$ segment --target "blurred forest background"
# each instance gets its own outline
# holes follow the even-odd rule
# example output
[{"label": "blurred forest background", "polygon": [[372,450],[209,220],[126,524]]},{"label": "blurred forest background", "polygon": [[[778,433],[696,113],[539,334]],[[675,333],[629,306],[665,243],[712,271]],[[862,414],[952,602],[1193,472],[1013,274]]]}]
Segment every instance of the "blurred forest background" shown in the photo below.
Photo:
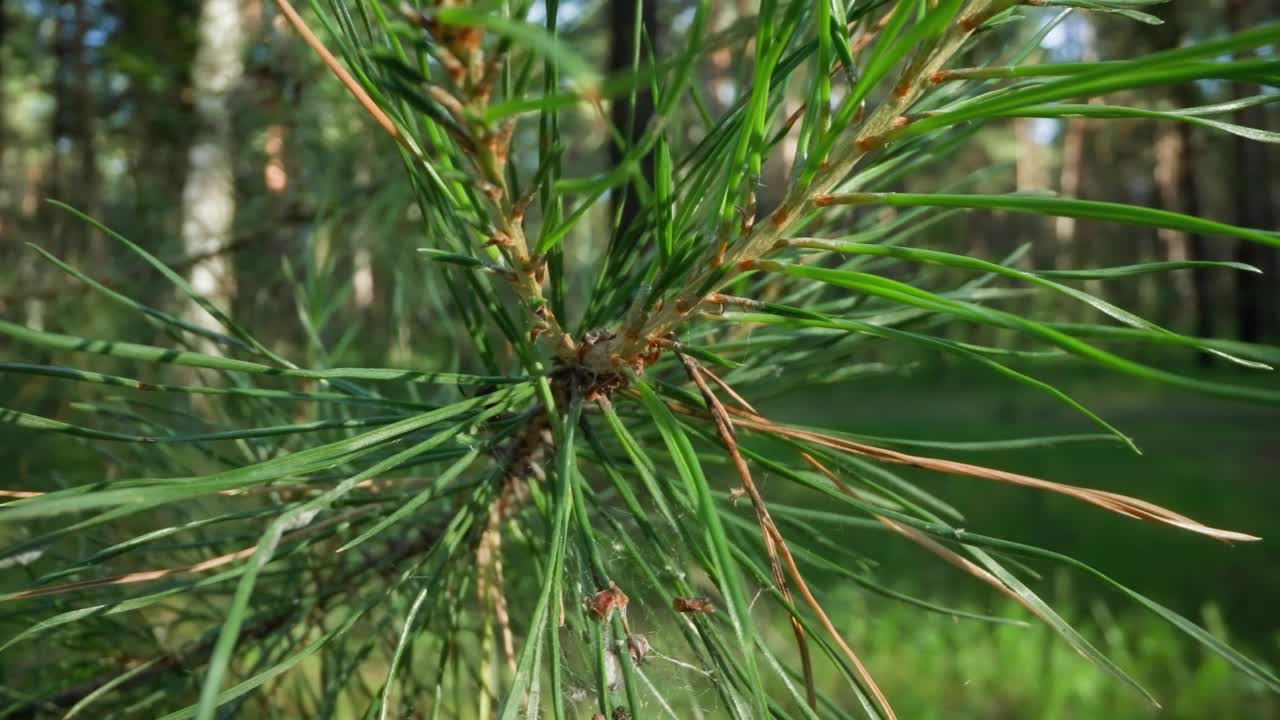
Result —
[{"label": "blurred forest background", "polygon": [[[136,315],[102,304],[79,282],[26,246],[31,242],[140,301],[203,321],[156,272],[107,237],[44,199],[67,202],[166,260],[280,351],[314,367],[348,365],[433,367],[433,350],[460,332],[415,309],[449,302],[416,252],[422,227],[394,145],[362,114],[265,0],[0,0],[0,318],[38,328],[145,342],[163,341]],[[1145,456],[1109,446],[986,454],[985,463],[1148,498],[1206,521],[1266,537],[1254,547],[1231,547],[1157,527],[1134,525],[1051,497],[966,483],[937,488],[988,534],[1035,540],[1093,563],[1275,665],[1280,661],[1280,484],[1280,417],[1273,409],[1188,397],[1056,362],[1035,369],[1137,438]],[[1269,146],[1180,122],[1027,119],[985,128],[963,152],[929,170],[918,186],[980,192],[1052,190],[1071,196],[1164,208],[1257,228],[1280,228],[1280,156]],[[886,687],[900,688],[899,710],[909,717],[1026,717],[1142,717],[1155,713],[1040,629],[957,623],[848,591],[845,621]],[[1273,343],[1280,339],[1280,254],[1253,243],[1081,221],[986,213],[945,214],[914,242],[997,260],[1029,242],[1030,265],[1071,268],[1184,259],[1238,260],[1262,268],[1264,275],[1210,269],[1138,276],[1107,285],[1105,295],[1116,304],[1183,333]],[[1085,424],[1030,392],[929,357],[868,356],[883,369],[840,386],[775,403],[777,414],[800,421],[815,408],[857,432],[948,441],[1079,431]],[[1280,704],[1164,627],[1143,619],[1122,602],[1063,576],[1044,578],[1044,590],[1168,703],[1167,717],[1280,717]],[[1116,16],[1075,14],[1046,38],[1040,52],[1051,62],[1139,55],[1276,19],[1280,11],[1271,0],[1180,1],[1154,8],[1163,25],[1143,25]],[[0,427],[3,488],[33,488],[117,475],[134,451]],[[560,30],[580,51],[603,66],[626,67],[634,51],[632,3],[561,2]],[[885,543],[881,568],[933,597],[989,611],[1007,609],[989,594],[935,577],[909,550]],[[63,385],[48,379],[0,376],[0,404],[65,419],[85,410]],[[750,79],[730,46],[712,50],[698,71],[698,95],[707,113],[720,114]],[[614,163],[606,128],[585,110],[570,119],[565,165],[585,175]],[[1260,90],[1204,81],[1110,101],[1155,109],[1209,105]],[[570,266],[588,271],[601,249],[612,207],[604,201],[565,243]],[[689,24],[690,2],[645,3],[644,21],[661,58],[665,30]],[[1009,301],[1061,321],[1082,320],[1088,308],[1032,293]],[[760,211],[773,207],[791,163],[785,149],[765,171]],[[1280,132],[1280,105],[1254,105],[1224,120]],[[1147,358],[1212,376],[1238,372],[1189,353]],[[749,21],[752,3],[714,0],[716,30]],[[4,359],[38,362],[30,349],[0,345]],[[963,339],[999,342],[971,327]],[[880,190],[912,190],[910,179]],[[25,667],[0,660],[0,673]]]}]

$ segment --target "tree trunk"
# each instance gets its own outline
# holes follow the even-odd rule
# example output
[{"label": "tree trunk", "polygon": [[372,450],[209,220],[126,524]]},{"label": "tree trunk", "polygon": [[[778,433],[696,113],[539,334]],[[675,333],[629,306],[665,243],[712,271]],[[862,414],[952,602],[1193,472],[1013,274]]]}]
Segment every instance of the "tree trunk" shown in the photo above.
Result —
[{"label": "tree trunk", "polygon": [[[203,0],[198,32],[199,43],[192,69],[192,91],[197,124],[189,150],[187,176],[183,190],[182,237],[186,256],[210,254],[190,269],[190,280],[195,290],[221,308],[227,308],[235,292],[231,261],[217,250],[231,241],[235,213],[234,176],[235,165],[230,97],[243,75],[242,57],[244,34],[240,0]],[[212,329],[218,329],[216,321],[192,302],[185,311],[190,321]],[[206,343],[202,348],[206,352],[215,350]]]},{"label": "tree trunk", "polygon": [[[1197,216],[1202,210],[1193,126],[1187,123],[1158,121],[1156,125],[1154,179],[1159,205],[1166,210]],[[1170,276],[1174,295],[1162,318],[1201,337],[1212,337],[1215,325],[1214,306],[1215,292],[1214,275],[1203,267],[1174,273]],[[1210,259],[1205,238],[1201,234],[1162,229],[1156,232],[1165,250],[1165,259],[1173,261]],[[1169,12],[1164,24],[1149,30],[1156,49],[1171,50],[1181,45],[1191,24],[1176,12]],[[1172,89],[1168,97],[1176,107],[1193,107],[1203,101],[1194,85],[1185,84]],[[1210,364],[1212,356],[1203,352],[1199,357],[1202,364]]]},{"label": "tree trunk", "polygon": [[[1029,263],[1032,267],[1052,267],[1057,259],[1054,255],[1056,250],[1051,243],[1038,241],[1046,236],[1047,224],[1042,216],[1010,214],[1007,219],[1012,247],[993,247],[991,233],[977,232],[970,235],[973,239],[972,251],[975,256],[993,260],[1022,243],[1031,240]],[[1042,192],[1050,188],[1049,168],[1046,161],[1046,148],[1037,141],[1034,132],[1035,119],[1023,118],[1012,122],[1012,130],[1017,149],[1015,172],[1016,190],[1021,193]],[[1052,314],[1060,311],[1061,303],[1046,295],[1034,294],[1025,300],[1026,311],[1033,314],[1042,311]],[[972,330],[974,339],[986,334],[990,329],[980,330],[976,325]]]},{"label": "tree trunk", "polygon": [[[1280,330],[1280,315],[1278,311],[1276,291],[1272,285],[1278,263],[1275,250],[1242,239],[1236,247],[1235,260],[1261,268],[1263,274],[1244,272],[1235,273],[1237,333],[1240,339],[1253,342],[1260,341]],[[1270,175],[1268,145],[1233,136],[1232,141],[1235,216],[1236,224],[1269,230],[1275,229],[1276,217],[1270,198]],[[1265,128],[1267,118],[1264,108],[1256,105],[1235,110],[1232,122],[1251,127]],[[1247,3],[1242,0],[1230,0],[1227,7],[1228,22],[1233,30],[1247,29],[1249,23]],[[1232,96],[1238,98],[1257,94],[1259,89],[1256,85],[1234,82]]]},{"label": "tree trunk", "polygon": [[[46,249],[58,255],[65,255],[68,248],[65,236],[65,214],[42,201],[46,198],[65,200],[62,156],[65,151],[65,142],[68,138],[70,107],[67,78],[72,71],[73,60],[68,25],[60,3],[53,3],[46,11],[53,19],[50,47],[53,58],[51,90],[52,108],[49,129],[50,151],[46,163],[31,165],[23,207],[24,215],[34,219],[41,232],[40,239]],[[48,303],[40,297],[28,297],[24,303],[24,322],[29,328],[44,329]],[[28,276],[35,271],[35,257],[25,253],[20,264],[20,273]]]},{"label": "tree trunk", "polygon": [[[9,21],[8,16],[9,6],[5,0],[0,0],[0,178],[9,178],[7,160],[9,145],[9,139],[7,119],[7,105],[5,64],[3,60],[5,53]],[[0,237],[8,237],[11,231],[9,218],[15,200],[6,192],[0,193]]]},{"label": "tree trunk", "polygon": [[[1080,198],[1087,164],[1086,151],[1088,131],[1087,120],[1080,118],[1066,120],[1062,144],[1059,189],[1061,196],[1069,198]],[[1056,247],[1054,266],[1060,269],[1086,266],[1087,262],[1079,242],[1077,218],[1061,216],[1054,219],[1054,232]],[[1058,312],[1070,321],[1077,309],[1060,305]]]},{"label": "tree trunk", "polygon": [[[97,107],[89,45],[86,40],[91,24],[91,20],[87,0],[75,0],[75,40],[73,45],[75,74],[76,115],[74,125],[75,144],[77,152],[77,163],[74,199],[80,210],[92,217],[101,216],[95,134]],[[86,224],[79,224],[79,230],[74,236],[82,240],[79,249],[93,262],[100,258],[102,246],[100,233],[92,232]]]},{"label": "tree trunk", "polygon": [[[1060,195],[1070,198],[1082,198],[1088,167],[1088,149],[1091,134],[1089,120],[1081,118],[1067,119],[1064,126],[1059,184]],[[1054,220],[1054,232],[1057,245],[1056,268],[1086,267],[1092,259],[1082,241],[1077,218],[1059,217]],[[1092,62],[1098,59],[1096,32],[1091,21],[1082,16],[1078,16],[1075,34],[1080,47],[1081,61]],[[1096,281],[1085,282],[1085,290],[1098,295],[1100,290]],[[1077,309],[1068,305],[1060,310],[1069,321]],[[1089,103],[1097,103],[1099,98],[1090,98]]]},{"label": "tree trunk", "polygon": [[[52,10],[54,17],[52,36],[52,49],[54,57],[52,92],[53,106],[50,133],[51,150],[49,163],[44,177],[43,196],[51,198],[65,200],[62,167],[62,156],[65,148],[64,143],[70,133],[69,116],[71,112],[67,79],[73,64],[72,43],[69,38],[68,25],[61,10],[61,4],[56,4]],[[54,220],[48,225],[50,242],[56,253],[63,250],[61,213],[54,213],[46,206],[36,211]]]},{"label": "tree trunk", "polygon": [[[642,0],[639,4],[639,17],[635,11],[638,5],[622,0],[611,0],[609,14],[611,47],[609,64],[612,72],[625,72],[630,70],[637,55],[644,61],[643,46],[637,44],[643,30],[652,46],[656,47],[658,40],[657,0]],[[653,95],[646,89],[639,89],[635,94],[633,103],[629,98],[620,98],[612,103],[612,121],[626,140],[626,147],[620,148],[610,142],[610,163],[615,167],[620,164],[625,153],[643,133],[654,114]],[[613,218],[622,212],[617,234],[621,236],[633,229],[639,204],[631,183],[612,194]],[[652,186],[654,174],[652,153],[643,160],[642,167],[645,177]]]},{"label": "tree trunk", "polygon": [[[1161,205],[1166,210],[1192,215],[1200,213],[1199,191],[1191,139],[1191,126],[1186,123],[1168,123],[1160,128],[1157,136],[1154,174]],[[1209,279],[1204,269],[1199,268],[1173,274],[1174,307],[1168,314],[1175,323],[1192,326],[1196,334],[1202,337],[1211,336],[1213,324],[1210,303]],[[1162,229],[1157,234],[1165,246],[1167,260],[1174,261],[1205,259],[1205,240],[1200,234]]]}]

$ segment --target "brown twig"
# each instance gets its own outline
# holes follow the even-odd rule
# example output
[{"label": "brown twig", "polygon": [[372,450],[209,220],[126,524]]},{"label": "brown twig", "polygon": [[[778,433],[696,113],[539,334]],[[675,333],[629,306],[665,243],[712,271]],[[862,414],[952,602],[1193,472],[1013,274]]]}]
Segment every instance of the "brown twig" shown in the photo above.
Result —
[{"label": "brown twig", "polygon": [[[1131,518],[1167,525],[1226,541],[1256,541],[1262,538],[1243,533],[1210,527],[1191,518],[1150,502],[1113,492],[1064,484],[1001,470],[949,460],[914,455],[804,429],[793,428],[778,424],[753,413],[729,408],[728,412],[736,416],[734,421],[737,426],[883,462],[912,466],[946,474],[969,476],[1061,494]],[[672,409],[687,414],[703,414],[693,408],[673,403]]]},{"label": "brown twig", "polygon": [[[256,544],[237,551],[201,561],[187,566],[138,571],[107,577],[79,581],[21,591],[0,596],[0,603],[55,595],[106,586],[125,585],[161,580],[172,576],[207,572],[252,556],[258,548]],[[280,542],[290,542],[309,536],[340,523],[346,522],[379,509],[375,504],[347,512],[284,535]]]},{"label": "brown twig", "polygon": [[954,461],[913,455],[810,431],[783,427],[760,418],[737,421],[740,425],[809,442],[813,444],[884,462],[907,465],[943,473],[969,476],[1062,494],[1128,517],[1172,526],[1221,540],[1232,541],[1257,541],[1259,537],[1233,531],[1214,528],[1150,502],[1112,492],[1058,483],[1006,471]]},{"label": "brown twig", "polygon": [[725,381],[719,377],[707,367],[700,367],[701,372],[708,376],[737,403],[743,408],[754,414],[759,415],[759,413],[754,407]]},{"label": "brown twig", "polygon": [[40,491],[3,490],[0,490],[0,498],[9,499],[21,499],[35,497],[43,495],[44,493]]},{"label": "brown twig", "polygon": [[[916,529],[902,524],[879,514],[873,514],[874,518],[893,531],[914,542],[945,561],[970,574],[1008,596],[1036,615],[1042,617],[1040,613],[1020,596],[988,571]],[[808,453],[801,453],[802,458],[836,485],[841,492],[855,499],[866,502],[866,498],[848,485],[832,470]]]},{"label": "brown twig", "polygon": [[289,23],[305,42],[320,58],[325,65],[372,118],[398,143],[416,157],[420,154],[418,150],[400,131],[391,119],[382,111],[368,94],[324,45],[322,41],[313,33],[288,0],[275,0],[275,4]]},{"label": "brown twig", "polygon": [[[383,572],[431,548],[440,536],[442,529],[429,528],[416,536],[390,545],[385,552],[353,563],[349,572],[313,589],[312,603],[321,607],[331,599],[352,592],[353,580],[372,571]],[[142,685],[154,678],[170,672],[192,668],[206,661],[213,651],[218,635],[215,631],[201,640],[175,651],[161,654],[152,659],[154,663],[144,671],[135,674],[114,687],[113,693]],[[8,718],[32,719],[45,716],[39,713],[48,708],[69,708],[111,682],[118,680],[121,674],[116,670],[63,690],[55,695],[31,700],[9,709]],[[240,632],[242,646],[250,639],[267,637],[284,626],[297,611],[297,607],[292,606],[249,620]]]},{"label": "brown twig", "polygon": [[[743,486],[751,498],[761,532],[763,545],[778,589],[788,603],[795,607],[779,558],[780,553],[786,560],[788,569],[810,605],[822,620],[824,625],[845,651],[891,719],[894,715],[887,702],[854,654],[835,630],[817,602],[808,591],[793,561],[784,540],[772,520],[763,499],[753,481],[750,471],[737,447],[731,420],[728,413],[702,377],[698,364],[686,354],[677,353],[690,377],[701,392],[719,434],[738,472]],[[811,658],[804,630],[796,616],[792,615],[790,619],[801,657],[807,701],[811,709],[816,709],[816,695]]]}]

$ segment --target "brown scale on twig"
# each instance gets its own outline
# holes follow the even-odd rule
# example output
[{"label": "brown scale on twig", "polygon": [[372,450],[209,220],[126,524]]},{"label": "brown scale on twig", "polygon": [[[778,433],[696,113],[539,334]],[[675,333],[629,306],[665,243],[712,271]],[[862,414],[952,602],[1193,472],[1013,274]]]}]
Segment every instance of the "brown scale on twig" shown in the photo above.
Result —
[{"label": "brown scale on twig", "polygon": [[491,140],[491,149],[498,165],[502,166],[506,164],[515,128],[515,121],[506,121],[500,127],[498,132]]},{"label": "brown scale on twig", "polygon": [[728,238],[722,235],[717,242],[717,249],[712,262],[713,267],[719,268],[724,263],[728,247]]},{"label": "brown scale on twig", "polygon": [[495,246],[504,247],[512,247],[515,243],[507,234],[501,231],[495,231],[482,245],[482,247],[491,247]]},{"label": "brown scale on twig", "polygon": [[757,209],[757,194],[753,191],[748,193],[747,202],[746,207],[741,210],[741,218],[739,232],[739,236],[744,237],[749,236],[754,227]]}]

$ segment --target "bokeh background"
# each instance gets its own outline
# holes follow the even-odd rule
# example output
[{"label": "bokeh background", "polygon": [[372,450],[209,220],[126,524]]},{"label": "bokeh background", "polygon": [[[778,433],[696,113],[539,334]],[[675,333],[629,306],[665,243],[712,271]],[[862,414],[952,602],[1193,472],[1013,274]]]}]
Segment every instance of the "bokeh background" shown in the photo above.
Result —
[{"label": "bokeh background", "polygon": [[[414,309],[445,301],[415,252],[423,232],[395,148],[356,108],[264,0],[0,0],[0,318],[48,330],[156,343],[155,329],[101,301],[26,245],[38,245],[143,302],[177,313],[190,312],[173,288],[135,255],[44,199],[70,203],[165,259],[285,355],[326,364],[429,367],[455,331]],[[965,454],[939,447],[940,454],[1143,497],[1216,525],[1264,536],[1264,542],[1238,547],[1123,520],[1055,497],[958,478],[919,477],[966,514],[973,529],[1073,554],[1201,623],[1252,655],[1280,665],[1280,413],[1273,409],[1177,393],[1062,362],[1036,364],[1035,371],[1135,437],[1145,454],[1094,445]],[[983,129],[962,153],[886,190],[936,189],[961,182],[971,192],[1053,190],[1072,196],[1160,207],[1258,228],[1280,228],[1280,157],[1272,146],[1189,125],[1149,121],[1019,120]],[[847,589],[835,591],[837,613],[905,718],[1109,718],[1158,716],[1154,709],[1040,629],[959,622]],[[1265,270],[1263,275],[1211,270],[1134,277],[1107,285],[1105,295],[1121,306],[1185,334],[1280,342],[1280,256],[1273,250],[1221,238],[1059,219],[972,213],[948,216],[917,241],[997,260],[1029,242],[1032,265],[1068,268],[1193,258],[1243,261]],[[842,384],[774,401],[769,412],[796,422],[815,419],[864,434],[949,442],[1090,431],[1087,424],[1040,394],[937,358],[870,350],[864,371]],[[1162,717],[1278,718],[1280,702],[1138,609],[1080,577],[1065,572],[1042,578],[1039,589],[1166,702]],[[1156,27],[1109,15],[1076,13],[1045,38],[1040,53],[1049,62],[1137,56],[1280,17],[1269,0],[1183,1],[1148,9],[1165,21]],[[65,437],[39,435],[0,425],[0,490],[41,489],[127,473],[129,453]],[[1003,601],[909,548],[872,534],[841,536],[880,561],[879,573],[922,596],[984,612],[1018,614]],[[635,29],[631,3],[561,2],[560,26],[577,49],[604,67],[628,63]],[[0,375],[0,404],[68,420],[83,411],[81,390],[48,379]],[[615,162],[603,123],[586,110],[568,116],[566,173],[589,175]],[[730,106],[749,75],[729,48],[720,48],[699,65],[697,95],[712,116]],[[1227,82],[1205,82],[1110,99],[1112,103],[1167,108],[1207,105],[1263,91]],[[571,269],[588,279],[609,225],[610,202],[602,202],[565,242]],[[1146,360],[1208,377],[1280,387],[1274,373],[1246,373],[1199,355],[1145,350]],[[648,3],[643,17],[660,56],[689,24],[689,2]],[[1083,320],[1088,309],[1031,293],[1010,301],[1016,308],[1064,321]],[[1280,132],[1280,105],[1256,105],[1231,112],[1231,122]],[[765,211],[782,192],[789,161],[786,146],[765,171],[760,206]],[[715,29],[732,28],[755,12],[752,3],[714,0]],[[15,693],[33,664],[0,654],[0,686]],[[0,343],[4,359],[43,362],[40,352]],[[984,329],[954,327],[955,339],[1004,343]],[[42,648],[42,664],[83,648]],[[0,636],[21,627],[0,606]],[[1028,33],[1053,13],[1029,8]]]}]

